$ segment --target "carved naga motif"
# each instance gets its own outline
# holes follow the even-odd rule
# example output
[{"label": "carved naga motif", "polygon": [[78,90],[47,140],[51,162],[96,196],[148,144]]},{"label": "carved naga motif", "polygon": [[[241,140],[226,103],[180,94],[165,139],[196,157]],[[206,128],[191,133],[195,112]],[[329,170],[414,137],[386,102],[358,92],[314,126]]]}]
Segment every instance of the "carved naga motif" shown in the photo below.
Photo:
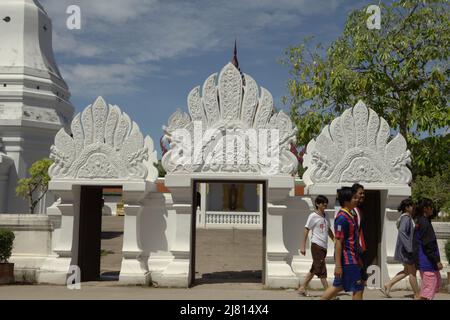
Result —
[{"label": "carved naga motif", "polygon": [[76,115],[71,124],[71,135],[62,128],[56,135],[54,144],[51,148],[51,157],[55,163],[49,168],[49,173],[52,179],[117,179],[126,180],[145,179],[153,181],[157,178],[157,170],[152,164],[157,161],[156,151],[154,151],[153,141],[148,136],[144,139],[138,125],[130,120],[129,116],[121,111],[118,106],[107,105],[103,98],[99,97],[93,104],[89,106],[81,113]]},{"label": "carved naga motif", "polygon": [[[164,156],[162,160],[163,166],[168,173],[182,172],[186,173],[199,172],[249,172],[275,174],[293,174],[297,172],[298,159],[290,151],[290,144],[295,142],[297,129],[292,123],[289,117],[282,111],[275,113],[272,95],[265,89],[261,87],[261,94],[257,84],[253,78],[246,74],[242,76],[240,72],[233,64],[229,63],[221,70],[220,74],[213,74],[207,78],[202,87],[198,86],[189,93],[187,101],[189,114],[178,110],[169,118],[168,125],[163,127],[165,134],[162,140],[170,143],[170,149]],[[194,129],[201,125],[200,143],[202,158],[199,162],[180,155],[177,150],[191,152],[198,141]],[[279,139],[271,139],[259,134],[270,129],[277,130]],[[271,150],[261,150],[258,143],[266,138]],[[273,166],[274,158],[270,155],[275,155],[278,162],[278,166]],[[249,132],[256,135],[256,140],[249,139]],[[234,138],[236,147],[230,148],[230,143]],[[261,155],[262,151],[270,154],[264,159]],[[175,134],[182,131],[186,134]]]},{"label": "carved naga motif", "polygon": [[386,120],[378,116],[375,111],[368,107],[361,100],[352,108],[347,110],[339,117],[333,120],[331,124],[325,127],[317,138],[308,143],[303,165],[307,169],[303,176],[304,182],[308,185],[319,183],[361,182],[366,183],[407,184],[411,181],[412,175],[407,165],[411,163],[410,152],[403,136],[398,134],[388,142],[390,135],[390,128]]}]

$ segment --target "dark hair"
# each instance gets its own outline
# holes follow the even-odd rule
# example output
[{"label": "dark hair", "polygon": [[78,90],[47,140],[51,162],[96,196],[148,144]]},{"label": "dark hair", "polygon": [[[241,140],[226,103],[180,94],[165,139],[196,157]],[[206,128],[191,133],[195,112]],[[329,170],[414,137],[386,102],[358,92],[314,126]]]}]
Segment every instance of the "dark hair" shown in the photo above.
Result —
[{"label": "dark hair", "polygon": [[315,199],[315,208],[317,209],[319,204],[324,204],[324,203],[328,204],[329,202],[327,197],[323,195],[318,195]]},{"label": "dark hair", "polygon": [[355,194],[358,190],[362,188],[364,191],[364,186],[358,183],[354,183],[351,188],[353,192],[354,190]]},{"label": "dark hair", "polygon": [[398,208],[398,211],[403,213],[404,212],[405,212],[407,207],[412,206],[414,206],[414,203],[412,199],[411,198],[407,198],[407,199],[402,200]]},{"label": "dark hair", "polygon": [[423,215],[424,213],[424,208],[429,207],[434,208],[433,202],[431,199],[427,198],[422,198],[422,199],[418,201],[418,204],[415,211],[414,216],[416,219]]},{"label": "dark hair", "polygon": [[356,192],[350,187],[342,187],[342,188],[338,190],[338,200],[341,207],[344,206],[345,202],[347,202],[351,201],[353,196]]}]

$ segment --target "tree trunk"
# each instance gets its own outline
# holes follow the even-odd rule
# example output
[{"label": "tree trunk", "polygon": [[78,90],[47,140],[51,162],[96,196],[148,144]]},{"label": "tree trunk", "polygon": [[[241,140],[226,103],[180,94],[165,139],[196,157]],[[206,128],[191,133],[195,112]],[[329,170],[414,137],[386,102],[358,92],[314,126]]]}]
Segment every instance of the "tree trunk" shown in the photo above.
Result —
[{"label": "tree trunk", "polygon": [[29,206],[30,214],[34,214],[34,208],[35,206],[33,202],[33,196],[31,191],[31,189],[28,193]]}]

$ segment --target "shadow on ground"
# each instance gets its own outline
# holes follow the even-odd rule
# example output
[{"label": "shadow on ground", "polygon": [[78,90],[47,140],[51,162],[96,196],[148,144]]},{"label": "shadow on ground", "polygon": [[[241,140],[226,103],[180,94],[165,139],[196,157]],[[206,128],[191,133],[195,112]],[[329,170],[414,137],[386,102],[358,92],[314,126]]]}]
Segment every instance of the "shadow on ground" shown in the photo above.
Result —
[{"label": "shadow on ground", "polygon": [[123,232],[106,231],[102,231],[101,235],[101,239],[112,239],[117,238],[123,235]]},{"label": "shadow on ground", "polygon": [[120,272],[118,271],[108,271],[106,272],[102,272],[100,276],[100,281],[117,281],[119,280],[119,276]]},{"label": "shadow on ground", "polygon": [[195,281],[196,285],[202,284],[225,283],[262,283],[262,270],[244,270],[242,271],[231,271],[219,272],[205,273],[198,277]]}]

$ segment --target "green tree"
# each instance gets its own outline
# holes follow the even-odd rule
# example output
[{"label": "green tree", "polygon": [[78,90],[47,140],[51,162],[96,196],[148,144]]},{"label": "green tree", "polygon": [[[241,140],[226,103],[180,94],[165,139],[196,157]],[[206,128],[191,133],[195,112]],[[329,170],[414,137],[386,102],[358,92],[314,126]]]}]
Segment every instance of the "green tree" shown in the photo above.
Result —
[{"label": "green tree", "polygon": [[413,158],[413,173],[431,176],[442,171],[449,159],[449,140],[443,137],[449,132],[450,118],[450,109],[448,105],[449,88],[450,14],[449,2],[444,0],[397,0],[388,5],[380,4],[381,12],[381,29],[369,29],[366,23],[370,15],[365,8],[351,12],[347,20],[342,35],[325,49],[321,44],[313,46],[312,38],[305,39],[300,45],[288,48],[282,62],[289,67],[291,76],[288,82],[289,97],[285,97],[284,102],[291,104],[291,116],[298,128],[298,144],[303,147],[313,138],[319,134],[322,127],[330,122],[345,109],[354,106],[360,98],[388,121],[389,125],[405,137]]},{"label": "green tree", "polygon": [[48,159],[41,159],[33,164],[29,169],[29,178],[20,179],[16,188],[16,194],[26,200],[28,200],[29,206],[29,210],[30,214],[33,214],[37,205],[47,192],[50,179],[50,176],[48,175],[48,171],[54,160]]},{"label": "green tree", "polygon": [[432,199],[437,209],[446,213],[450,213],[450,165],[448,165],[441,175],[439,173],[432,177],[422,176],[417,176],[415,180],[412,185],[412,198],[416,201],[422,198],[428,198]]}]

